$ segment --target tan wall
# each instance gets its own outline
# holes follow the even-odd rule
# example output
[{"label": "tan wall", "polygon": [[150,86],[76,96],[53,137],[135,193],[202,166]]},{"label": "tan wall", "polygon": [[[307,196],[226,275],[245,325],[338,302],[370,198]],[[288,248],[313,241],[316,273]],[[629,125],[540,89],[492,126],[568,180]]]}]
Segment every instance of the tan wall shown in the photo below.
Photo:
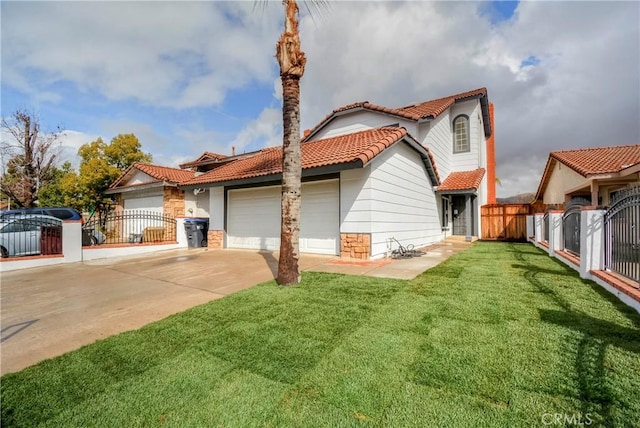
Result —
[{"label": "tan wall", "polygon": [[569,189],[573,189],[583,184],[588,187],[589,185],[588,181],[582,176],[565,165],[557,161],[546,187],[543,197],[543,204],[563,204],[565,201],[565,194]]}]

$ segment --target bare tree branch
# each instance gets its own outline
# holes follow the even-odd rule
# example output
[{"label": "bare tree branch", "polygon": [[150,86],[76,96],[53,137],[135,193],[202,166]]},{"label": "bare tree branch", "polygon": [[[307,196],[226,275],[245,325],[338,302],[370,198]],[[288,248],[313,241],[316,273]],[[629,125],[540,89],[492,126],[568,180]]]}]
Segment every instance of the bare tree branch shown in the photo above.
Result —
[{"label": "bare tree branch", "polygon": [[0,151],[3,161],[8,158],[6,168],[0,181],[0,191],[12,200],[14,204],[23,207],[32,207],[37,200],[39,191],[50,179],[57,160],[60,139],[63,134],[59,127],[55,132],[48,134],[42,134],[39,118],[36,114],[23,110],[17,110],[8,118],[2,118],[0,124],[3,130],[9,138],[0,142]]}]

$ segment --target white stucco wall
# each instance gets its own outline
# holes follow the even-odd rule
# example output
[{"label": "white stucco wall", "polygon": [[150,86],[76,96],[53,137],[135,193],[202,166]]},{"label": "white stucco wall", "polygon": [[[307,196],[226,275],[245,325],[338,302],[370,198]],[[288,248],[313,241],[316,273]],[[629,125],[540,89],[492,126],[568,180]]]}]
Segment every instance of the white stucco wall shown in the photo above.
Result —
[{"label": "white stucco wall", "polygon": [[141,171],[137,171],[133,176],[131,179],[126,182],[126,185],[134,185],[147,183],[156,181],[158,180]]},{"label": "white stucco wall", "polygon": [[543,204],[562,204],[565,200],[565,194],[567,190],[575,188],[583,184],[588,185],[587,180],[582,176],[570,168],[560,162],[556,162],[554,168],[552,169],[550,177],[543,195]]},{"label": "white stucco wall", "polygon": [[371,187],[371,258],[383,257],[391,249],[398,248],[396,243],[390,243],[390,238],[395,238],[405,247],[411,244],[418,247],[440,241],[442,237],[439,209],[436,196],[427,174],[425,166],[419,154],[407,145],[402,143],[393,146],[373,160],[369,179]]},{"label": "white stucco wall", "polygon": [[190,217],[209,217],[210,209],[210,199],[209,201],[210,194],[209,189],[206,189],[195,195],[193,190],[185,190],[185,216]]},{"label": "white stucco wall", "polygon": [[213,187],[209,189],[209,230],[224,230],[224,187]]}]

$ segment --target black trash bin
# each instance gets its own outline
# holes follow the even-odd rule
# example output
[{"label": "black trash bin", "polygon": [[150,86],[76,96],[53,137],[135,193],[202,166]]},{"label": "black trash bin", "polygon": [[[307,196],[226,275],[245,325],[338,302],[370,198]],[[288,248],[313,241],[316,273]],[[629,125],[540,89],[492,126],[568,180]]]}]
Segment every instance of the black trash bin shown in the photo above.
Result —
[{"label": "black trash bin", "polygon": [[184,224],[188,242],[188,247],[191,248],[203,247],[207,247],[208,219],[196,218],[190,218],[185,220]]}]

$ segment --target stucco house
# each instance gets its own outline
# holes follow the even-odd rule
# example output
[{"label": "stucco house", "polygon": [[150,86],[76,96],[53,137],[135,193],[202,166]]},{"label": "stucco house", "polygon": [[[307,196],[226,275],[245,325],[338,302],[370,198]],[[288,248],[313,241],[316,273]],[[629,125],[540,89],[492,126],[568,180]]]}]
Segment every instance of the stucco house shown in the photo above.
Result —
[{"label": "stucco house", "polygon": [[573,198],[584,198],[595,206],[601,205],[605,206],[610,204],[613,195],[621,189],[631,186],[636,186],[640,184],[640,145],[627,145],[623,146],[598,147],[550,152],[536,195],[535,202],[547,205],[561,205]]},{"label": "stucco house", "polygon": [[[495,201],[495,162],[491,107],[485,87],[472,91],[398,108],[387,108],[367,102],[356,103],[336,109],[305,134],[302,144],[302,173],[303,177],[300,252],[334,254],[365,259],[382,257],[395,247],[394,238],[404,245],[425,246],[453,234],[465,237],[480,236],[480,205]],[[273,147],[245,154],[206,160],[209,170],[179,184],[187,194],[203,192],[209,193],[209,245],[236,248],[277,250],[279,246],[280,210],[281,147]]]}]

